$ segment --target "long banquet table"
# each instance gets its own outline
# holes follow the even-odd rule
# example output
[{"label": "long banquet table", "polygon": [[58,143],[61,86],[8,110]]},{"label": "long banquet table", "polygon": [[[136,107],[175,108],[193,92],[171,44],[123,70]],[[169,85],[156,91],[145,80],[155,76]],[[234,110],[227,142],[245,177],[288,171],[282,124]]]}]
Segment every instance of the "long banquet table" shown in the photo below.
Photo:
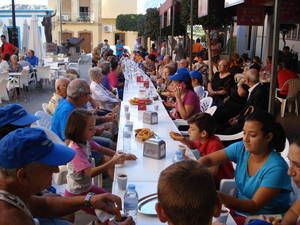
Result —
[{"label": "long banquet table", "polygon": [[[117,144],[117,150],[123,150],[123,129],[126,121],[125,116],[125,111],[124,106],[129,105],[130,119],[133,123],[133,130],[141,128],[149,128],[154,131],[156,135],[157,135],[166,142],[166,157],[160,160],[148,158],[143,156],[143,143],[134,138],[134,131],[133,131],[131,141],[131,148],[130,152],[136,155],[138,159],[132,162],[125,162],[124,165],[115,167],[115,175],[113,184],[112,193],[117,195],[123,199],[125,191],[121,191],[118,187],[116,178],[118,174],[126,174],[128,178],[128,184],[136,184],[136,191],[138,192],[139,198],[157,192],[157,184],[160,172],[173,163],[172,160],[180,143],[170,138],[168,133],[171,131],[179,132],[177,128],[168,114],[164,107],[160,97],[150,105],[147,106],[147,110],[151,110],[154,111],[154,105],[158,104],[158,124],[154,125],[151,125],[143,123],[143,111],[138,111],[138,107],[129,103],[129,100],[134,97],[138,97],[139,93],[139,87],[132,73],[140,74],[143,73],[138,67],[133,64],[133,62],[128,60],[124,65],[130,67],[124,69],[124,74],[127,78],[124,90],[123,100],[121,104],[119,127],[119,132]],[[152,225],[163,224],[156,217],[140,214],[138,212],[136,224],[141,225]],[[150,80],[150,85],[149,89],[152,90],[152,95],[158,95],[157,94],[151,81]],[[191,150],[187,148],[186,155],[191,158],[195,158]],[[146,74],[143,79],[147,79]]]}]

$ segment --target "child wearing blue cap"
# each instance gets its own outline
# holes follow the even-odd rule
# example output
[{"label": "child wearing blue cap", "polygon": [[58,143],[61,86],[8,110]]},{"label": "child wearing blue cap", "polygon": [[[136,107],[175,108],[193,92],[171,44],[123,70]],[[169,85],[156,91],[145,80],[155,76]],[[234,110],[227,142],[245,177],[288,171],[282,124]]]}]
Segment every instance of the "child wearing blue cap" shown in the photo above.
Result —
[{"label": "child wearing blue cap", "polygon": [[200,104],[199,99],[195,92],[194,91],[191,81],[188,69],[186,68],[179,68],[176,73],[168,79],[172,80],[172,84],[175,86],[174,95],[176,99],[175,109],[176,110],[171,113],[171,117],[174,119],[181,119],[179,118],[186,120],[188,119],[195,114],[200,112]]},{"label": "child wearing blue cap", "polygon": [[192,80],[192,85],[194,89],[195,92],[199,98],[199,100],[200,100],[205,97],[207,97],[204,95],[206,95],[203,84],[203,79],[202,74],[198,71],[194,70],[190,72],[191,82]]}]

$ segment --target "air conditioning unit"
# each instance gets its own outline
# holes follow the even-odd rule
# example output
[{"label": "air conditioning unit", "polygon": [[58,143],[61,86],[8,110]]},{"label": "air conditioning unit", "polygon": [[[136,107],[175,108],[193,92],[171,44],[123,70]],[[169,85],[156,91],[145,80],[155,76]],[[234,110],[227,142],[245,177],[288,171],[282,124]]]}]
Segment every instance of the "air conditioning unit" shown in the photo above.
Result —
[{"label": "air conditioning unit", "polygon": [[103,25],[103,31],[109,33],[113,31],[113,26],[111,25]]},{"label": "air conditioning unit", "polygon": [[69,15],[62,15],[62,20],[65,21],[69,21],[70,19]]}]

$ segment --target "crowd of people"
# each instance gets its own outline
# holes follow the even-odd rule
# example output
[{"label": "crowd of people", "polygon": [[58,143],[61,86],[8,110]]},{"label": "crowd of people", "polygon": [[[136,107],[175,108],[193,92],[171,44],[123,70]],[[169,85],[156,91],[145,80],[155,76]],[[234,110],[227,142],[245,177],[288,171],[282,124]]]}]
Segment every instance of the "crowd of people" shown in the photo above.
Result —
[{"label": "crowd of people", "polygon": [[[137,160],[135,155],[116,150],[119,114],[124,88],[124,80],[123,69],[120,63],[121,57],[129,57],[137,63],[151,79],[156,87],[171,118],[187,120],[189,138],[173,132],[169,133],[172,138],[193,150],[196,159],[189,159],[173,164],[161,172],[158,183],[158,202],[156,206],[158,217],[162,222],[175,225],[187,224],[196,225],[212,225],[212,218],[220,216],[222,203],[229,210],[237,225],[243,225],[248,215],[285,214],[282,219],[282,225],[295,225],[300,214],[300,203],[289,198],[293,191],[291,178],[300,189],[300,142],[297,138],[290,146],[288,157],[290,162],[290,168],[280,153],[285,149],[286,139],[285,131],[272,115],[266,112],[269,85],[267,81],[271,68],[271,57],[268,56],[266,66],[262,65],[259,58],[255,57],[250,61],[246,55],[240,56],[236,54],[231,60],[220,59],[220,44],[213,40],[214,75],[210,78],[203,47],[198,39],[193,48],[194,59],[186,58],[182,51],[182,46],[178,45],[175,59],[165,53],[165,43],[157,49],[153,44],[149,55],[137,38],[132,56],[125,48],[121,40],[117,41],[115,55],[106,40],[93,50],[93,66],[88,73],[91,81],[82,79],[77,71],[70,70],[62,77],[55,81],[55,91],[47,106],[47,112],[52,115],[51,130],[35,127],[34,123],[41,118],[30,114],[20,105],[10,104],[0,107],[0,224],[31,225],[38,221],[41,225],[49,224],[49,220],[54,220],[53,224],[69,224],[74,222],[74,212],[80,209],[95,216],[94,208],[113,214],[122,208],[120,198],[93,184],[92,178],[102,174],[113,180],[114,166],[128,160]],[[63,197],[51,192],[52,174],[59,172],[59,165],[67,165],[67,185]],[[32,50],[25,59],[12,54],[8,59],[10,69],[15,72],[26,62],[33,66],[39,63]],[[295,78],[297,74],[290,69],[288,60],[282,60],[278,74],[278,87],[282,88],[286,80]],[[243,131],[242,140],[225,147],[216,134],[233,134]],[[235,179],[236,192],[231,195],[219,191],[221,179]],[[200,100],[208,96],[211,97],[217,109],[213,115],[201,111]],[[17,49],[6,45],[4,36],[2,48],[2,65],[8,53],[16,53]],[[132,218],[128,217],[121,225],[135,224]],[[114,224],[106,221],[97,221],[93,224]],[[288,90],[283,88],[279,94],[286,96]],[[260,218],[268,222],[275,222],[270,218]]]}]

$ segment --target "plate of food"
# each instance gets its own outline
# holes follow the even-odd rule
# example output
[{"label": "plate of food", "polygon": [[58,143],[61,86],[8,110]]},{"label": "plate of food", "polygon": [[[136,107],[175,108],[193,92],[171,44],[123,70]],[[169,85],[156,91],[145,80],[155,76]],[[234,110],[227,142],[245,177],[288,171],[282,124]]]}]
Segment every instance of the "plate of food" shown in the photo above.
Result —
[{"label": "plate of food", "polygon": [[154,137],[154,133],[151,129],[147,128],[143,128],[141,129],[136,129],[135,132],[136,133],[135,136],[138,140],[143,141],[145,141],[153,137]]},{"label": "plate of food", "polygon": [[138,206],[138,212],[145,215],[156,216],[157,214],[156,209],[155,211],[155,206],[158,201],[158,198],[156,193],[145,196],[145,197],[139,199]]},{"label": "plate of food", "polygon": [[144,102],[144,104],[148,105],[152,103],[152,100],[148,98],[137,98],[135,97],[129,100],[130,104],[134,105],[138,105],[140,102]]}]

